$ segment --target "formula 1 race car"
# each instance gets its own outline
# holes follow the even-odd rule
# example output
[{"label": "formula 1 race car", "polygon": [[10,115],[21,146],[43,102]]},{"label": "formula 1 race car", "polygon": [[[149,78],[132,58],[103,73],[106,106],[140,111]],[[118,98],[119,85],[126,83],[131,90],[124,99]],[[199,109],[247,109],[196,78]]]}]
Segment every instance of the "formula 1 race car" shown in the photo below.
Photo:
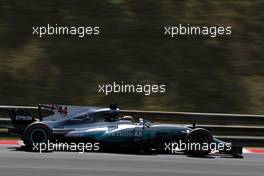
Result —
[{"label": "formula 1 race car", "polygon": [[[227,143],[213,137],[211,133],[207,130],[202,128],[191,128],[186,126],[174,124],[166,124],[152,123],[142,118],[136,119],[130,116],[120,116],[120,111],[116,105],[112,105],[108,108],[104,108],[80,106],[48,105],[41,104],[36,107],[22,107],[8,106],[3,108],[8,109],[12,123],[14,127],[11,131],[19,134],[24,143],[27,148],[31,148],[37,143],[46,143],[50,141],[57,143],[60,142],[65,142],[69,143],[74,142],[93,142],[99,143],[100,150],[104,151],[126,149],[130,151],[149,152],[174,153],[182,153],[193,156],[205,156],[215,151],[222,154],[228,154],[237,157],[242,157],[242,146],[232,146],[232,144]],[[179,144],[183,144],[184,148]],[[193,143],[195,147],[191,147]]]}]

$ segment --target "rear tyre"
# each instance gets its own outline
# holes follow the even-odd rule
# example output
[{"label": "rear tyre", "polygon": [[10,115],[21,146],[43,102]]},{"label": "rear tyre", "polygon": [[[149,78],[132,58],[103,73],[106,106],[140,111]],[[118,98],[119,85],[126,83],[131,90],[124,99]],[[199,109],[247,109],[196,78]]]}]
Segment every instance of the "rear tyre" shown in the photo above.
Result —
[{"label": "rear tyre", "polygon": [[[40,145],[46,145],[51,138],[52,133],[50,128],[46,125],[42,123],[32,123],[34,124],[30,124],[25,130],[23,134],[22,140],[23,138],[24,143],[29,149],[33,149],[33,146]],[[46,148],[48,148],[47,145]],[[37,149],[36,147],[35,149]]]},{"label": "rear tyre", "polygon": [[186,139],[186,143],[189,147],[186,151],[186,153],[192,156],[198,157],[202,157],[208,155],[211,151],[210,146],[213,141],[213,137],[211,133],[208,130],[200,128],[198,128],[193,130],[187,135]]}]

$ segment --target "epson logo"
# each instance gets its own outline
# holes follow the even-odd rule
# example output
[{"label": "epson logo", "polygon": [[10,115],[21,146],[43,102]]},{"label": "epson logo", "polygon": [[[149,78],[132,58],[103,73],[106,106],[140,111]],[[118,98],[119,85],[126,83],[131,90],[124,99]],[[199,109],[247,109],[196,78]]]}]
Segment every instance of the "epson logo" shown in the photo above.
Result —
[{"label": "epson logo", "polygon": [[24,116],[18,115],[14,118],[17,120],[23,120],[28,121],[32,121],[32,117],[30,116]]}]

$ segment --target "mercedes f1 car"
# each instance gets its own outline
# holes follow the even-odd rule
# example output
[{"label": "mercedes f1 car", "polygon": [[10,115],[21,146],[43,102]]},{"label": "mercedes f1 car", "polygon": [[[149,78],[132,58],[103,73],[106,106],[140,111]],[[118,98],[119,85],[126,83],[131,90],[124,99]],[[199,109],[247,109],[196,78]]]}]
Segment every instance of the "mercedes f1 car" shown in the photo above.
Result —
[{"label": "mercedes f1 car", "polygon": [[[36,143],[47,143],[48,141],[59,142],[99,142],[101,150],[125,149],[142,152],[156,152],[169,153],[177,151],[188,155],[201,157],[210,154],[213,150],[222,153],[231,155],[235,157],[242,157],[242,147],[229,144],[213,137],[211,133],[207,130],[202,128],[189,127],[185,125],[152,123],[142,118],[136,118],[129,116],[120,116],[120,111],[116,105],[112,105],[108,108],[103,108],[79,106],[49,105],[43,105],[41,104],[36,107],[6,107],[9,111],[11,120],[14,127],[12,131],[19,134],[25,145],[30,149]],[[213,147],[192,147],[194,148],[187,147],[194,143],[196,145],[205,145],[210,146],[214,143]],[[177,144],[184,143],[186,147],[183,149]],[[222,150],[219,149],[219,144],[222,144]]]}]

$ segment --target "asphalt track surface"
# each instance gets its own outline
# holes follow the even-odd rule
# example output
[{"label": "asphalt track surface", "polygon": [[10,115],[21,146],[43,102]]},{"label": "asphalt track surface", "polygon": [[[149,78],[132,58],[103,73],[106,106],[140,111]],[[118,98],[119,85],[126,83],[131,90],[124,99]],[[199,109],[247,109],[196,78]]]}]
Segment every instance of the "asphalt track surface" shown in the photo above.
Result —
[{"label": "asphalt track surface", "polygon": [[244,159],[238,159],[222,157],[198,158],[188,157],[184,155],[144,155],[122,154],[100,153],[87,153],[67,152],[37,153],[21,151],[11,147],[0,147],[0,176],[45,176],[54,175],[58,176],[62,175],[71,176],[87,175],[100,176],[147,176],[173,176],[177,175],[182,176],[188,176],[192,175],[199,176],[209,176],[213,175],[222,176],[264,176],[264,155],[260,154],[245,154]]}]

